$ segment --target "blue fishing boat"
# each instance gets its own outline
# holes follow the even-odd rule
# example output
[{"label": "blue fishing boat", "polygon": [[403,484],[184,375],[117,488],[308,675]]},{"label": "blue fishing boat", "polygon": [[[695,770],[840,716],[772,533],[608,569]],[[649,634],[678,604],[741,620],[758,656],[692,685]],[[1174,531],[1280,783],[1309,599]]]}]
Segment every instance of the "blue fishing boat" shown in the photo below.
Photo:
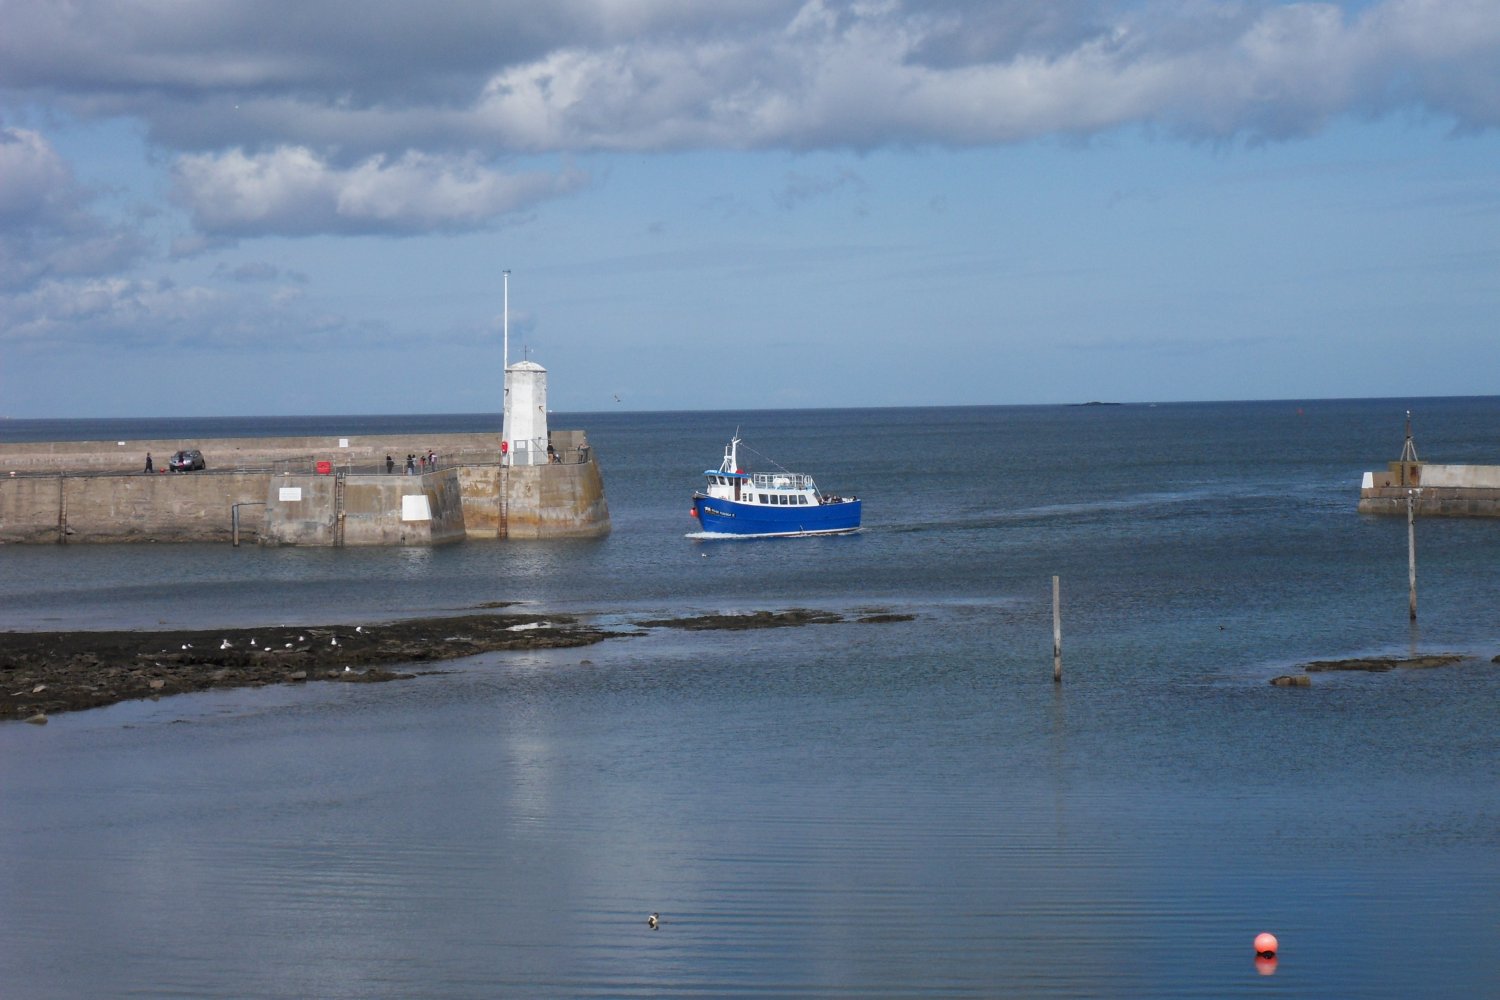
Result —
[{"label": "blue fishing boat", "polygon": [[858,530],[861,522],[861,502],[858,498],[820,493],[811,476],[784,471],[748,474],[740,469],[737,456],[740,440],[736,435],[727,446],[719,469],[706,470],[707,485],[694,493],[692,513],[704,533],[725,535],[786,536],[846,533]]}]

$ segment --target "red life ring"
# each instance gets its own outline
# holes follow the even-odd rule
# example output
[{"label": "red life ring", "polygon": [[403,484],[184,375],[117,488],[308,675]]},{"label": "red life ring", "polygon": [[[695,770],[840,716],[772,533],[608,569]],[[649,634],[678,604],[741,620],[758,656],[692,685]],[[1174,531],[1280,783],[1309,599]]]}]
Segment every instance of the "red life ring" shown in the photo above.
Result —
[{"label": "red life ring", "polygon": [[508,441],[502,440],[501,444],[501,448],[502,454],[508,453]]}]

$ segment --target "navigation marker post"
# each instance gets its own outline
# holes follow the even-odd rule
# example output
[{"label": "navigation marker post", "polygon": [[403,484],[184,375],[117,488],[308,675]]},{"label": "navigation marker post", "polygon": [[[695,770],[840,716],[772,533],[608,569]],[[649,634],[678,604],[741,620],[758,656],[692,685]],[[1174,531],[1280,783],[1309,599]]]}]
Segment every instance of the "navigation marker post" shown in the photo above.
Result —
[{"label": "navigation marker post", "polygon": [[1417,618],[1417,578],[1415,548],[1414,518],[1415,500],[1420,493],[1420,489],[1407,489],[1409,588],[1409,620],[1415,622]]},{"label": "navigation marker post", "polygon": [[1055,574],[1052,578],[1053,608],[1053,640],[1054,671],[1053,676],[1054,683],[1060,683],[1062,679],[1061,639],[1060,596],[1060,577]]}]

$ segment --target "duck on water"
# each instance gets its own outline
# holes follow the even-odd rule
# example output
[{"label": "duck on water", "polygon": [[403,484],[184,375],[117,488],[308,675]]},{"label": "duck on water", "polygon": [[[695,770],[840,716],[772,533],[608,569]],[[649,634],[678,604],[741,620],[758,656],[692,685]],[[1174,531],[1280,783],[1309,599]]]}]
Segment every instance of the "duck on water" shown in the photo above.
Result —
[{"label": "duck on water", "polygon": [[787,536],[848,533],[859,529],[861,521],[861,503],[860,498],[820,493],[811,476],[782,470],[778,472],[747,474],[739,466],[736,452],[742,440],[735,436],[727,446],[719,469],[705,470],[707,485],[694,493],[692,513],[704,533],[715,535]]}]

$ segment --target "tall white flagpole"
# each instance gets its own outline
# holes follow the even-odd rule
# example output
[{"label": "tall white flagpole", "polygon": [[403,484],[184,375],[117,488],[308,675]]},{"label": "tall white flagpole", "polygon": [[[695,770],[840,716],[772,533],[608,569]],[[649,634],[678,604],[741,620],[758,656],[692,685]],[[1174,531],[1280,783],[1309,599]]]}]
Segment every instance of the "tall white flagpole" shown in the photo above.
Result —
[{"label": "tall white flagpole", "polygon": [[503,321],[502,392],[502,465],[508,465],[510,461],[508,450],[509,416],[508,351],[508,282],[510,270],[506,268],[503,272]]}]

